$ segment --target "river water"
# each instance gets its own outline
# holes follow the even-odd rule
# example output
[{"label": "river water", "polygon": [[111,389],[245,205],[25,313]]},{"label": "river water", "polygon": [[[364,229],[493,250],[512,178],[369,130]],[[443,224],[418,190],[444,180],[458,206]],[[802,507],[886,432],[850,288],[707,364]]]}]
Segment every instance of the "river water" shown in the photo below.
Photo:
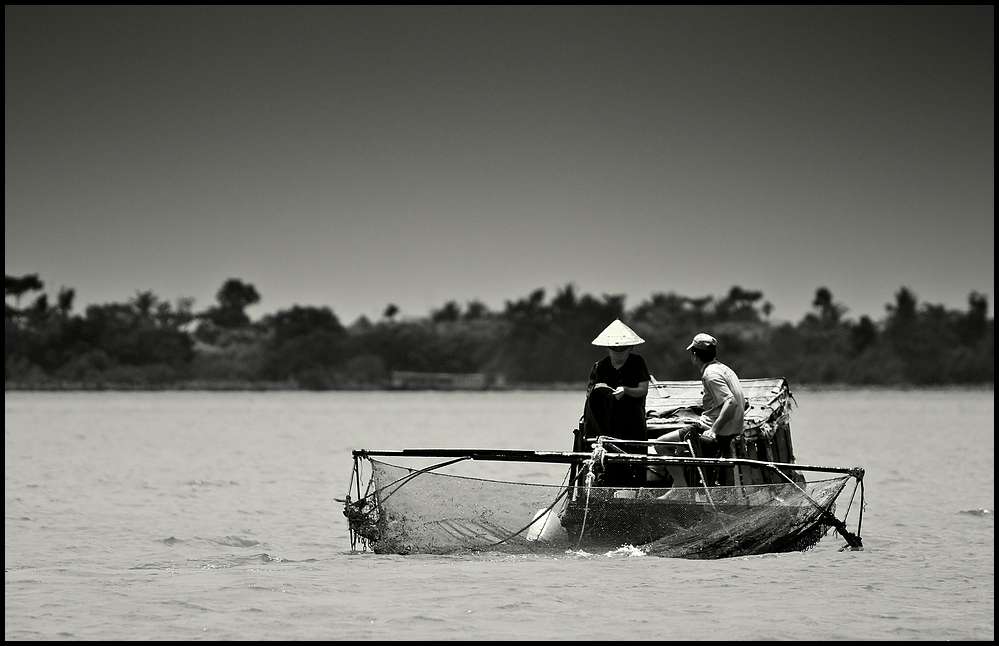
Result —
[{"label": "river water", "polygon": [[[798,463],[866,468],[865,551],[839,551],[845,542],[833,532],[809,552],[707,561],[656,558],[631,550],[533,555],[391,556],[351,551],[345,518],[333,499],[347,493],[352,449],[441,447],[567,450],[583,404],[580,392],[389,393],[209,392],[127,393],[5,393],[5,640],[204,639],[395,639],[554,639],[819,639],[994,640],[994,390],[801,390],[791,418]],[[561,481],[564,469],[476,462],[478,476]]]}]

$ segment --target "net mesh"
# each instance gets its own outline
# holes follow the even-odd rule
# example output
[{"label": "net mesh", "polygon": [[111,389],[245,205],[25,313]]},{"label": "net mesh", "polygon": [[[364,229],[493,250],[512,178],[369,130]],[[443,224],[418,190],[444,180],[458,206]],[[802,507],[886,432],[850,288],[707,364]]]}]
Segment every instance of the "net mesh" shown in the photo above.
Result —
[{"label": "net mesh", "polygon": [[362,500],[346,505],[351,531],[360,537],[377,553],[413,554],[449,554],[468,551],[531,552],[572,549],[611,549],[627,545],[637,546],[650,555],[691,558],[717,558],[773,552],[801,551],[814,545],[827,533],[836,500],[850,476],[804,483],[678,488],[641,488],[571,487],[486,480],[412,469],[369,459],[372,472],[368,492]]}]

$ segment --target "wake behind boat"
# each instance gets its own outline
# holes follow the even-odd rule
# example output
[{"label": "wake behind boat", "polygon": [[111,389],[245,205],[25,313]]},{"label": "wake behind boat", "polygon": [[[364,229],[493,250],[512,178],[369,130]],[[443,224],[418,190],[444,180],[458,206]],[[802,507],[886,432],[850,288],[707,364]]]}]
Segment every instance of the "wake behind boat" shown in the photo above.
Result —
[{"label": "wake behind boat", "polygon": [[[571,549],[604,550],[633,545],[649,555],[690,558],[716,558],[802,550],[815,546],[833,527],[849,549],[862,549],[863,469],[795,464],[789,422],[793,398],[784,379],[740,380],[746,400],[745,426],[727,456],[706,457],[707,449],[695,436],[670,448],[675,455],[658,455],[654,449],[663,442],[622,441],[608,436],[587,437],[585,419],[578,424],[573,452],[443,448],[439,449],[355,450],[350,490],[343,501],[353,548],[370,549],[377,553],[447,554],[471,551],[534,552]],[[699,411],[700,381],[659,382],[653,378],[646,403],[649,436],[657,436],[688,423]],[[565,464],[568,472],[562,485],[490,480],[441,473],[446,466],[469,460]],[[643,486],[616,487],[606,481],[608,466],[626,465],[646,471]],[[836,503],[852,481],[853,485],[842,519],[836,515]],[[847,518],[859,490],[860,496],[855,532],[848,529]],[[420,468],[387,462],[404,462],[413,458],[436,458],[436,463]]]}]

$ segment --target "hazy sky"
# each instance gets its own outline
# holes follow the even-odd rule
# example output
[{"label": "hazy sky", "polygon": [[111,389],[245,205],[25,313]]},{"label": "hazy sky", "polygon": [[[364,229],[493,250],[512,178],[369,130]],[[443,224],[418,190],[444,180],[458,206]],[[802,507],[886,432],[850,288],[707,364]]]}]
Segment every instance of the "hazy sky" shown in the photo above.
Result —
[{"label": "hazy sky", "polygon": [[626,294],[629,309],[658,292],[721,297],[734,285],[762,291],[779,319],[797,321],[810,309],[816,288],[826,285],[851,317],[880,317],[900,286],[908,286],[920,300],[964,310],[972,290],[994,299],[994,7],[455,8],[235,7],[6,7],[5,12],[5,273],[39,273],[51,297],[63,286],[76,288],[76,310],[93,303],[122,302],[147,289],[170,301],[190,295],[203,310],[230,276],[255,285],[263,300],[248,312],[255,317],[295,305],[329,306],[346,325],[362,314],[376,320],[391,302],[406,316],[423,316],[447,302],[480,300],[495,311],[541,287],[549,296],[571,282],[580,294]]}]

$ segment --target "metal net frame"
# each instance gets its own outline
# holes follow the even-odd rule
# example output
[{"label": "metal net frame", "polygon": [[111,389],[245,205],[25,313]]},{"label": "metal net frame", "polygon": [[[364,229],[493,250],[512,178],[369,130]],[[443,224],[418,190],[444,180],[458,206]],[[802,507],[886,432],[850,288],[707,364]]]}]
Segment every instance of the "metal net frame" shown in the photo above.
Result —
[{"label": "metal net frame", "polygon": [[[383,553],[408,554],[447,554],[488,551],[520,553],[573,549],[610,549],[631,544],[656,557],[715,558],[809,549],[834,526],[852,549],[862,549],[859,520],[856,535],[846,529],[846,522],[835,517],[835,503],[852,477],[860,484],[862,509],[862,471],[842,470],[836,477],[812,482],[789,478],[778,484],[700,487],[595,487],[590,463],[584,461],[574,481],[551,485],[490,480],[440,473],[439,469],[472,456],[460,456],[420,470],[398,466],[355,453],[353,483],[358,500],[343,500],[351,534],[351,546]],[[371,466],[365,492],[361,494],[363,463]],[[614,459],[645,460],[644,455],[618,456]],[[570,459],[578,459],[578,454],[560,454]]]}]

